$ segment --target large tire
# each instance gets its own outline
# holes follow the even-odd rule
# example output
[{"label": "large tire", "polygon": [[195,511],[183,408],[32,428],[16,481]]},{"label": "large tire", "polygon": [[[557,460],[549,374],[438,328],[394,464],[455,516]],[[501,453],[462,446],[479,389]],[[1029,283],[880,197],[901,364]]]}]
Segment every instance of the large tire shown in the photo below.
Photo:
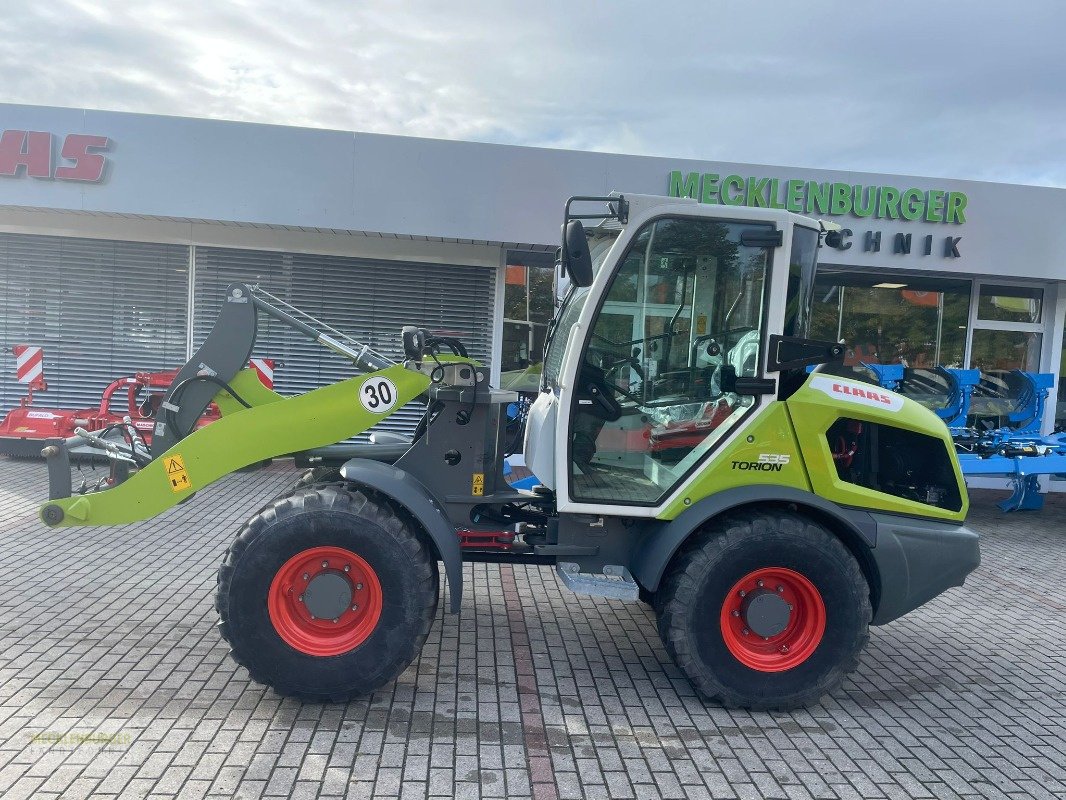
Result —
[{"label": "large tire", "polygon": [[872,612],[868,585],[854,557],[840,541],[822,526],[793,512],[748,512],[715,521],[693,537],[673,560],[655,598],[660,635],[668,652],[702,695],[730,707],[785,710],[811,704],[835,688],[857,667],[859,655],[866,643]]},{"label": "large tire", "polygon": [[221,634],[230,646],[233,659],[248,670],[253,680],[270,686],[279,693],[316,701],[340,701],[370,693],[395,679],[419,655],[436,613],[439,580],[436,561],[413,520],[383,499],[354,490],[333,486],[304,489],[276,500],[246,522],[230,548],[219,571],[216,602]]}]

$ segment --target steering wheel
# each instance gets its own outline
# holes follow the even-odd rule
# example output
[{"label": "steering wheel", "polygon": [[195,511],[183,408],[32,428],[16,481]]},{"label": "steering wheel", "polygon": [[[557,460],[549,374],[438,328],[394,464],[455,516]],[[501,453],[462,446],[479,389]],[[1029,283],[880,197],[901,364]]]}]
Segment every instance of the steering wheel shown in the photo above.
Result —
[{"label": "steering wheel", "polygon": [[596,355],[594,366],[603,371],[608,376],[620,367],[627,366],[635,371],[642,381],[645,377],[643,367],[638,359],[639,348],[634,348],[635,352],[627,356],[619,356],[614,352],[589,345],[588,356]]}]

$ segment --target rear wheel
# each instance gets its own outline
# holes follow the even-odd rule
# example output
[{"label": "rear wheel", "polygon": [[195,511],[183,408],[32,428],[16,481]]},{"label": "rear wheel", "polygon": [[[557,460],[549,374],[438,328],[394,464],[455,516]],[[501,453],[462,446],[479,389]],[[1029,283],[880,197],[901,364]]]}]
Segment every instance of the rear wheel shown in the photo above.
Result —
[{"label": "rear wheel", "polygon": [[304,489],[272,502],[244,525],[219,570],[217,600],[222,636],[230,645],[233,658],[248,669],[253,679],[282,693],[317,700],[341,700],[372,692],[396,678],[417,657],[435,616],[438,594],[438,569],[414,522],[382,499],[334,486]]},{"label": "rear wheel", "polygon": [[656,595],[660,634],[669,653],[703,695],[731,707],[791,709],[812,703],[836,687],[858,665],[858,657],[868,637],[868,627],[872,614],[868,585],[854,557],[834,535],[809,519],[789,512],[759,512],[719,520],[697,535],[675,558]]}]

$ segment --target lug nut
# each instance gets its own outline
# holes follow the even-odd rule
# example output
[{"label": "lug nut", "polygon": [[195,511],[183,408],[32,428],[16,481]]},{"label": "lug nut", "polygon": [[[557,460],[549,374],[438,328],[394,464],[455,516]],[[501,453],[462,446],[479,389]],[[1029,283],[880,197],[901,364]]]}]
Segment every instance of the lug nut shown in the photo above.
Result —
[{"label": "lug nut", "polygon": [[767,636],[763,636],[764,641],[768,641],[769,637]]},{"label": "lug nut", "polygon": [[742,630],[742,634],[746,636],[750,633],[749,629],[745,628]]},{"label": "lug nut", "polygon": [[783,586],[779,585],[776,587],[776,591],[779,593],[783,593],[784,589],[783,590]]},{"label": "lug nut", "polygon": [[764,586],[764,582],[763,580],[759,580],[757,583],[758,587],[762,588]]},{"label": "lug nut", "polygon": [[315,620],[317,619],[315,615],[312,614],[311,616],[311,620]]},{"label": "lug nut", "polygon": [[339,622],[339,618],[334,618],[333,621],[334,625],[335,624]]},{"label": "lug nut", "polygon": [[793,610],[793,606],[792,604],[788,604],[788,608],[790,612],[791,611]]},{"label": "lug nut", "polygon": [[741,616],[740,615],[740,611],[739,610],[735,610],[732,612],[732,616],[737,617]]},{"label": "lug nut", "polygon": [[739,592],[739,596],[742,598],[746,596],[746,591],[744,590],[740,590]]},{"label": "lug nut", "polygon": [[358,605],[353,605],[351,610],[353,611],[357,611],[358,609]]},{"label": "lug nut", "polygon": [[347,572],[351,571],[350,570],[350,565],[345,565],[344,567],[344,571]]},{"label": "lug nut", "polygon": [[355,588],[357,590],[362,590],[363,588],[363,584],[361,583],[356,583]]},{"label": "lug nut", "polygon": [[781,645],[780,650],[782,653],[786,653],[790,650],[789,649],[788,645]]},{"label": "lug nut", "polygon": [[304,596],[302,593],[298,598],[300,602],[304,602]]},{"label": "lug nut", "polygon": [[328,566],[328,561],[325,561],[325,559],[322,563],[322,567],[325,568],[329,567]]}]

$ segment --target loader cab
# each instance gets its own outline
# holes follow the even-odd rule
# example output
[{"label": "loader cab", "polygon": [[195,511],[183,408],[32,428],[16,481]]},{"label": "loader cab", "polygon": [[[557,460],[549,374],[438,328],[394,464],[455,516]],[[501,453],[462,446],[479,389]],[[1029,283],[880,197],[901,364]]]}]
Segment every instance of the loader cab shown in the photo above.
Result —
[{"label": "loader cab", "polygon": [[[740,433],[774,397],[777,374],[766,370],[765,345],[769,334],[802,334],[819,237],[816,223],[783,212],[706,206],[680,199],[629,197],[629,220],[613,238],[596,229],[591,245],[592,285],[571,285],[549,337],[541,392],[527,428],[527,463],[541,481],[556,491],[560,511],[653,516],[720,445]],[[577,244],[571,235],[562,255],[574,250]]]}]

